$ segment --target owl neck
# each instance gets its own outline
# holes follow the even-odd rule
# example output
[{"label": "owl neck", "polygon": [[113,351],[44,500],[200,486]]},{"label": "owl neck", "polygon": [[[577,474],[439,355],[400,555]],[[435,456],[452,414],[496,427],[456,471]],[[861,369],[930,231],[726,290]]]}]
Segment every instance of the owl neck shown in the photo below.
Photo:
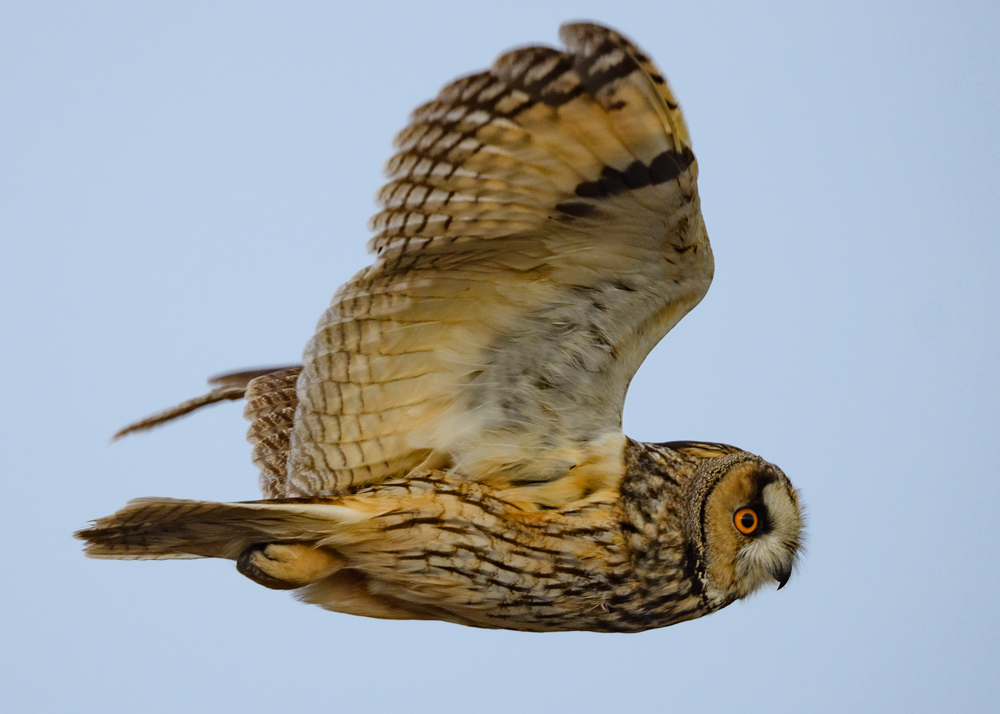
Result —
[{"label": "owl neck", "polygon": [[656,584],[679,579],[688,586],[677,592],[678,599],[697,602],[702,608],[709,605],[704,599],[706,575],[700,540],[693,538],[688,529],[691,495],[699,490],[697,486],[699,458],[662,444],[645,443],[627,440],[625,454],[625,473],[620,488],[620,500],[623,514],[622,529],[638,578],[655,588]]}]

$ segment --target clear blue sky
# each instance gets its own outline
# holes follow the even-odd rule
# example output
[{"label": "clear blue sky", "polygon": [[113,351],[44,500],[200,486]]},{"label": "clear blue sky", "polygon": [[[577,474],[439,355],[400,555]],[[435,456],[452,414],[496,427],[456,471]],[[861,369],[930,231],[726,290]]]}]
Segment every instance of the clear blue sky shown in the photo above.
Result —
[{"label": "clear blue sky", "polygon": [[[0,433],[4,513],[0,521],[0,707],[4,712],[557,711],[995,711],[1000,691],[1000,480],[997,473],[1000,335],[1000,5],[984,2],[717,3],[633,2],[356,3],[350,11],[328,3],[60,3],[6,1],[0,7]],[[226,404],[156,432],[106,444],[120,425],[200,392],[206,376],[230,369],[295,361],[336,286],[365,264],[366,225],[392,136],[413,108],[454,76],[481,68],[511,45],[555,41],[561,20],[600,19],[634,38],[664,69],[685,111],[701,167],[703,206],[717,261],[716,281],[704,302],[655,350],[633,383],[624,420],[630,436],[655,441],[690,438],[733,443],[777,462],[801,490],[809,515],[808,554],[791,583],[698,621],[632,636],[488,632],[438,623],[384,622],[328,613],[255,585],[222,561],[129,563],[85,560],[71,532],[139,495],[246,500],[257,494],[239,407]]]}]

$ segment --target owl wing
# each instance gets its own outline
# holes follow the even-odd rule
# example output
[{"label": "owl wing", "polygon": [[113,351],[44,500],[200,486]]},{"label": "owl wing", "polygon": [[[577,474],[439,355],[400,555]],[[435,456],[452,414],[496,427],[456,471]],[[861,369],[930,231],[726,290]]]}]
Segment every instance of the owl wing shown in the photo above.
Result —
[{"label": "owl wing", "polygon": [[286,493],[286,470],[290,436],[297,401],[296,383],[302,367],[293,366],[270,367],[226,373],[210,378],[209,383],[212,388],[208,393],[159,412],[122,428],[113,436],[112,441],[133,433],[147,430],[177,419],[202,408],[223,401],[245,399],[244,415],[251,423],[246,436],[253,447],[252,460],[260,469],[259,484],[266,499],[280,498]]},{"label": "owl wing", "polygon": [[682,116],[663,77],[641,51],[615,31],[592,24],[571,24],[560,29],[566,51],[532,46],[502,55],[490,70],[459,79],[413,113],[410,125],[396,137],[397,154],[390,159],[369,246],[376,260],[338,290],[305,350],[288,463],[288,495],[330,495],[420,467],[451,468],[458,478],[488,482],[501,488],[530,488],[539,502],[566,502],[616,481],[622,471],[622,411],[628,384],[650,349],[707,293],[714,266],[696,188],[697,167]]}]

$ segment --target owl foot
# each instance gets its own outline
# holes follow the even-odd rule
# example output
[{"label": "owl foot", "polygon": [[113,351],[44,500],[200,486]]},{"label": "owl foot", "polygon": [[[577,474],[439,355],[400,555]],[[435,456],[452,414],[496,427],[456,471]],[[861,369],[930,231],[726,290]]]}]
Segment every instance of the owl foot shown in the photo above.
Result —
[{"label": "owl foot", "polygon": [[340,569],[344,563],[343,559],[331,552],[302,544],[256,544],[245,549],[240,555],[237,561],[237,569],[240,573],[261,585],[273,589],[296,589],[326,577]]}]

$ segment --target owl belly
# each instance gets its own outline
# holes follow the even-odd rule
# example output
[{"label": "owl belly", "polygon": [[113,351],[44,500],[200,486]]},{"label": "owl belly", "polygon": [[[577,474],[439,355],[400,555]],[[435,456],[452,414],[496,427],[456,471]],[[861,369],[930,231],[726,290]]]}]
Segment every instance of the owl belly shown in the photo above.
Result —
[{"label": "owl belly", "polygon": [[710,611],[680,557],[662,549],[674,536],[645,538],[628,526],[617,494],[598,494],[563,509],[529,510],[504,500],[498,492],[481,484],[449,481],[438,474],[382,485],[354,497],[396,504],[352,528],[350,538],[340,537],[331,545],[348,561],[342,571],[299,590],[299,598],[335,611],[394,619],[438,619],[473,626],[534,631],[590,630],[595,631],[642,631],[697,617]]}]

